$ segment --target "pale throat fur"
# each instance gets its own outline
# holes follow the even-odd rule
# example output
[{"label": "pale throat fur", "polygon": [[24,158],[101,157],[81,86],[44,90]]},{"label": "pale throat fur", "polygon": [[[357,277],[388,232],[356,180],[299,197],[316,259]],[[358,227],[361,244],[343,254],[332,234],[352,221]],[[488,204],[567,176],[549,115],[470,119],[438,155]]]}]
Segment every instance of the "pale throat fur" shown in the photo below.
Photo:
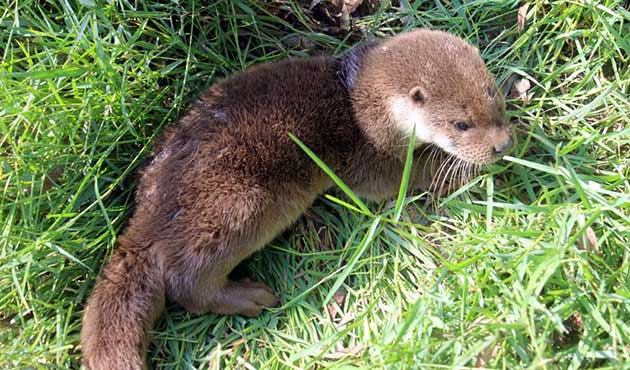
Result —
[{"label": "pale throat fur", "polygon": [[416,138],[415,143],[416,147],[419,147],[423,144],[429,143],[437,145],[443,150],[452,154],[457,154],[448,137],[432,127],[422,108],[418,106],[407,96],[394,96],[388,101],[391,119],[396,126],[408,137],[415,133]]}]

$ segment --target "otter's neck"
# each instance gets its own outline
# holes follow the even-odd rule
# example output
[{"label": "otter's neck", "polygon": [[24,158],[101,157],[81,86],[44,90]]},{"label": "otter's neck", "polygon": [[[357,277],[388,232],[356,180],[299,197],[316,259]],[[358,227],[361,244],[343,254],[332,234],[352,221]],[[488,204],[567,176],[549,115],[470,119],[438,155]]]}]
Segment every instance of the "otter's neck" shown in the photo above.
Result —
[{"label": "otter's neck", "polygon": [[407,146],[408,140],[394,125],[390,118],[391,113],[388,111],[387,104],[380,88],[371,84],[369,76],[363,76],[361,72],[366,57],[372,49],[382,44],[382,40],[372,40],[361,44],[346,52],[336,59],[338,64],[337,75],[350,97],[353,111],[353,117],[368,143],[379,156],[393,156],[397,158],[404,158]]},{"label": "otter's neck", "polygon": [[380,154],[392,156],[398,158],[404,158],[407,148],[410,139],[398,128],[391,117],[387,102],[388,97],[382,95],[380,91],[374,86],[363,84],[359,82],[351,94],[351,102],[356,123],[362,131],[369,142]]},{"label": "otter's neck", "polygon": [[362,66],[365,55],[372,49],[381,43],[381,40],[374,40],[366,41],[345,52],[336,59],[339,65],[337,74],[346,90],[350,93],[353,91],[359,75],[359,72]]}]

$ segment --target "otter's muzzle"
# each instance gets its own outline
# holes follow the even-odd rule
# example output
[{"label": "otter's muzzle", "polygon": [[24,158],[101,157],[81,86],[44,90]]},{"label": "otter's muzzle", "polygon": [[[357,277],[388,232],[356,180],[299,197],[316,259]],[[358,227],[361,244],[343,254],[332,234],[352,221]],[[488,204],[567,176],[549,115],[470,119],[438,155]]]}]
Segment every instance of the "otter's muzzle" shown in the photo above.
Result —
[{"label": "otter's muzzle", "polygon": [[512,147],[513,145],[513,141],[511,137],[508,137],[508,138],[505,142],[495,145],[493,149],[494,153],[495,156],[499,156],[504,154],[508,152]]}]

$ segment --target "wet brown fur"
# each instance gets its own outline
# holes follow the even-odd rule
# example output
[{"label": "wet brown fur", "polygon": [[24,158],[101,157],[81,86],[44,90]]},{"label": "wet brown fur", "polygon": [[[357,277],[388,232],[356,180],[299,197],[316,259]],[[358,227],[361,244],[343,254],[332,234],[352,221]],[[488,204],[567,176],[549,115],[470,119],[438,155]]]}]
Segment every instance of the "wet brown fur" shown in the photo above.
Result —
[{"label": "wet brown fur", "polygon": [[[413,86],[421,84],[436,106],[436,129],[445,129],[458,113],[449,112],[449,105],[464,105],[470,116],[489,128],[503,125],[502,103],[478,97],[495,84],[474,49],[446,33],[421,30],[386,41],[376,42],[341,59],[326,57],[292,60],[257,66],[215,84],[194,103],[189,112],[163,134],[141,175],[136,195],[136,210],[126,230],[118,239],[116,250],[97,282],[86,309],[81,335],[84,365],[89,369],[146,369],[144,355],[147,345],[147,332],[162,311],[167,297],[194,314],[214,313],[256,316],[263,308],[278,303],[275,294],[263,284],[249,281],[230,281],[227,276],[238,263],[262,247],[297,219],[319,195],[334,184],[287,135],[291,132],[323,159],[352,188],[366,198],[380,200],[396,194],[399,187],[408,140],[392,122],[384,102],[389,94],[406,94]],[[429,187],[437,165],[427,165],[426,152],[417,150],[412,182],[414,188]],[[437,45],[443,42],[453,43],[454,50],[436,54]],[[433,58],[454,59],[450,53],[460,53],[453,63],[436,63]],[[463,86],[462,79],[486,82]],[[394,52],[388,56],[381,45],[393,47]],[[491,145],[492,138],[484,138]]]}]

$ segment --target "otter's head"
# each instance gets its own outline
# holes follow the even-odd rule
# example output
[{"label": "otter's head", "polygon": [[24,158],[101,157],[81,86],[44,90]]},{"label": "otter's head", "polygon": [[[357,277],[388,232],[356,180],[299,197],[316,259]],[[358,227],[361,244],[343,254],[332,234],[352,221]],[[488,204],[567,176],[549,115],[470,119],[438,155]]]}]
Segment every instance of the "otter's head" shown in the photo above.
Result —
[{"label": "otter's head", "polygon": [[505,114],[505,105],[493,79],[476,49],[458,37],[440,31],[418,30],[372,44],[361,53],[360,64],[350,88],[356,118],[377,145],[386,146],[400,146],[400,139],[408,138],[411,133],[415,133],[417,145],[432,144],[468,163],[485,164],[500,158],[512,145],[511,128]]}]

